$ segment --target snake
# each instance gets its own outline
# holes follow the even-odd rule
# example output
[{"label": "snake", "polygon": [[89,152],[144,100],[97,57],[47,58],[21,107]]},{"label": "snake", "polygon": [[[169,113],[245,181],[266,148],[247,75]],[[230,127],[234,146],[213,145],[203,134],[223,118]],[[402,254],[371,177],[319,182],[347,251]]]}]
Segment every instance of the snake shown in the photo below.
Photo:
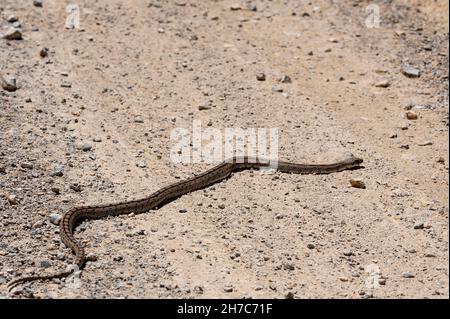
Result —
[{"label": "snake", "polygon": [[59,223],[61,241],[75,253],[75,263],[65,271],[56,273],[23,277],[14,279],[7,285],[9,291],[20,284],[40,280],[49,280],[68,277],[77,270],[81,271],[86,261],[86,257],[84,249],[74,236],[74,231],[78,222],[85,220],[100,219],[109,216],[114,216],[133,213],[138,214],[158,209],[177,198],[188,193],[205,188],[228,178],[235,172],[252,169],[272,169],[283,173],[306,174],[327,174],[359,168],[363,160],[350,154],[343,160],[329,164],[302,164],[266,159],[261,157],[235,156],[202,173],[181,181],[168,185],[141,199],[121,202],[113,204],[84,206],[76,206],[68,210],[63,216]]}]

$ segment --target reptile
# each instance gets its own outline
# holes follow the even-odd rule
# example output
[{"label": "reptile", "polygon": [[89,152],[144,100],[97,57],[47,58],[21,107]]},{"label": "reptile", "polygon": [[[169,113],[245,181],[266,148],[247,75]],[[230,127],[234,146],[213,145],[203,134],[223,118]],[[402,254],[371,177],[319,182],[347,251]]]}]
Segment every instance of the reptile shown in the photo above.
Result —
[{"label": "reptile", "polygon": [[112,204],[92,206],[81,206],[73,207],[64,214],[60,222],[60,235],[62,242],[75,253],[75,263],[65,271],[57,273],[30,276],[13,279],[7,286],[10,291],[19,284],[39,280],[47,280],[68,277],[78,269],[82,269],[86,260],[84,249],[74,236],[74,230],[78,222],[89,219],[99,219],[108,216],[114,216],[133,213],[138,214],[157,209],[183,195],[204,188],[228,178],[234,172],[251,169],[267,169],[273,168],[283,173],[308,174],[327,174],[352,169],[359,168],[363,160],[352,155],[341,161],[329,164],[302,164],[280,161],[273,162],[259,157],[233,157],[198,175],[166,186],[144,198],[140,199]]}]

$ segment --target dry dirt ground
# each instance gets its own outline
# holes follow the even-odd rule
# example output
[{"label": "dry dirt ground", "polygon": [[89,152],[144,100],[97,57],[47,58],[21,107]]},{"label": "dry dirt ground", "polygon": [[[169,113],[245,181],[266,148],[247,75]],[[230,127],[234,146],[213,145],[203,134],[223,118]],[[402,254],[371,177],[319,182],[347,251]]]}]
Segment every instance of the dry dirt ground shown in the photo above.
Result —
[{"label": "dry dirt ground", "polygon": [[[0,74],[17,79],[17,91],[0,90],[0,296],[7,298],[449,298],[448,53],[448,1],[277,1],[259,0],[251,1],[73,0],[80,8],[80,28],[65,29],[67,1],[45,0],[40,8],[31,1],[2,0],[0,6],[0,32],[7,30],[9,15],[15,15],[21,24],[22,40],[0,39]],[[128,215],[81,223],[74,234],[98,261],[88,261],[80,277],[21,285],[9,295],[5,285],[16,276],[54,272],[65,269],[73,260],[72,252],[60,242],[59,228],[50,221],[51,214],[62,214],[74,205],[111,203],[145,196],[161,187],[210,168],[213,164],[175,164],[169,158],[173,128],[191,129],[193,120],[201,120],[204,128],[278,128],[280,159],[311,163],[334,162],[350,152],[364,159],[364,169],[325,175],[260,174],[252,171],[237,173],[228,180],[186,195],[159,209],[142,215]],[[380,14],[380,25],[366,23],[366,7],[376,3]],[[420,72],[420,77],[407,77],[401,67],[411,67]],[[349,179],[363,179],[366,189],[350,187]],[[419,118],[411,120],[405,116],[408,108]],[[265,72],[266,81],[257,81],[256,74]],[[289,76],[292,83],[280,83],[282,76]],[[39,52],[45,48],[49,49],[43,58]]]}]

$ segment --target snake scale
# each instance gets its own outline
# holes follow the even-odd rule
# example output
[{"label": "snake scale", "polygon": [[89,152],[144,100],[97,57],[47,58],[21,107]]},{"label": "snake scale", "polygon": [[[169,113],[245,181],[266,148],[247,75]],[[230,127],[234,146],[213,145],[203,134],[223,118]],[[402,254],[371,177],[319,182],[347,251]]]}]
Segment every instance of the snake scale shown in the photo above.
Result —
[{"label": "snake scale", "polygon": [[198,175],[172,184],[162,188],[147,197],[141,199],[113,204],[94,206],[81,206],[75,207],[66,212],[60,222],[60,234],[62,242],[74,252],[76,257],[75,262],[76,267],[55,274],[31,276],[14,279],[8,284],[9,291],[19,284],[37,280],[49,280],[55,278],[62,278],[67,277],[77,269],[82,269],[85,262],[85,253],[83,247],[76,240],[73,234],[77,222],[87,219],[99,219],[108,216],[115,216],[123,214],[136,213],[134,214],[142,213],[159,208],[177,198],[185,194],[204,188],[228,178],[232,173],[249,169],[255,169],[274,168],[278,171],[285,173],[306,174],[327,174],[355,168],[359,167],[363,160],[352,155],[341,161],[330,164],[301,164],[277,161],[273,167],[273,162],[257,157],[233,157],[210,169]]}]

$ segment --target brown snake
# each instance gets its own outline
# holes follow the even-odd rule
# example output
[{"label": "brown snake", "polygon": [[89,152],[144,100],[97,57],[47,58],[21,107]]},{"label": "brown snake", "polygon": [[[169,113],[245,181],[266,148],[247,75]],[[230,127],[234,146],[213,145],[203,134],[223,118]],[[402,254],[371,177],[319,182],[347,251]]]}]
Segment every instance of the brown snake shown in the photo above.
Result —
[{"label": "brown snake", "polygon": [[[362,159],[352,156],[342,161],[330,164],[298,164],[279,161],[274,165],[265,159],[252,157],[234,157],[196,176],[175,183],[162,188],[147,197],[141,199],[113,204],[94,206],[83,206],[75,207],[66,212],[60,222],[60,234],[62,242],[76,254],[75,265],[81,270],[85,262],[85,255],[83,247],[74,238],[73,231],[77,222],[86,219],[99,219],[104,217],[132,213],[136,214],[159,208],[177,198],[185,194],[204,188],[227,178],[234,172],[250,169],[273,168],[284,173],[309,174],[327,174],[350,169],[358,168],[363,161]],[[62,272],[48,275],[40,275],[18,278],[11,281],[8,285],[9,290],[22,283],[38,280],[49,280],[55,278],[62,278],[67,277],[74,272],[76,268]]]}]

